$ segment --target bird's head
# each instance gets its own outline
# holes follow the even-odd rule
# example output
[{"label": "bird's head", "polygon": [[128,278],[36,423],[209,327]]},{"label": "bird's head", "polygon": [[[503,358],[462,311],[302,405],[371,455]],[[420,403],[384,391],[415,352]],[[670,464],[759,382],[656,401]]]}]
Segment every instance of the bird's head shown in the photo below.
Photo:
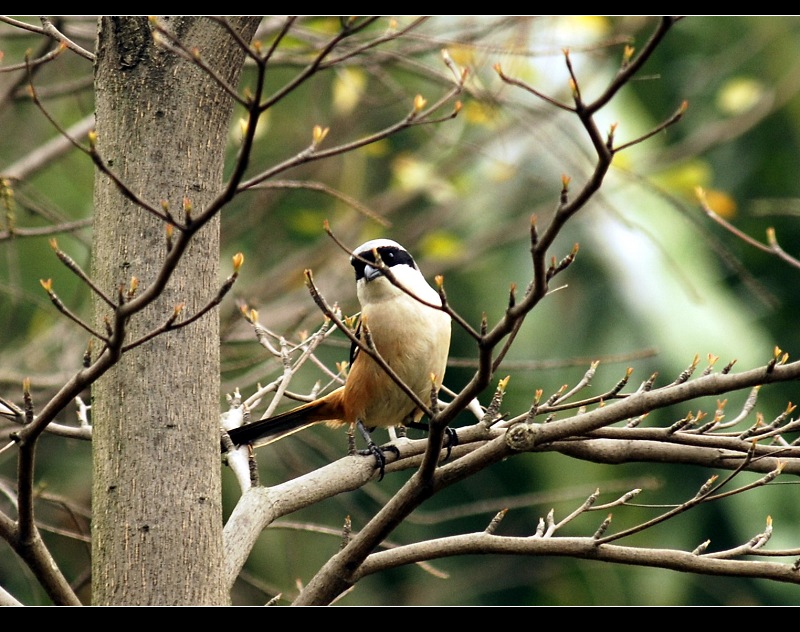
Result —
[{"label": "bird's head", "polygon": [[419,272],[418,268],[412,257],[405,248],[395,241],[381,238],[368,241],[354,250],[350,260],[355,272],[356,282],[363,280],[368,283],[383,275],[378,259],[385,266],[392,269],[392,273],[398,272],[402,274],[401,267],[408,267]]},{"label": "bird's head", "polygon": [[429,301],[436,301],[439,297],[425,280],[413,258],[403,246],[390,239],[381,238],[368,241],[354,250],[350,261],[354,269],[359,298],[363,303],[365,299],[380,300],[403,294],[385,275],[383,269],[388,268],[396,281],[406,289],[419,297]]}]

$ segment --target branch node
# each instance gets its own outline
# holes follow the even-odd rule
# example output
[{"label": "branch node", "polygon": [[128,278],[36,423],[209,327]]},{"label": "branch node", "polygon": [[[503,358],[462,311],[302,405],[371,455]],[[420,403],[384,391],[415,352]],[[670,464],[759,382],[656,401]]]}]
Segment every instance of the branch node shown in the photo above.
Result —
[{"label": "branch node", "polygon": [[536,444],[536,440],[539,433],[538,425],[527,423],[518,423],[508,429],[505,435],[505,443],[513,450],[521,452],[533,449]]}]

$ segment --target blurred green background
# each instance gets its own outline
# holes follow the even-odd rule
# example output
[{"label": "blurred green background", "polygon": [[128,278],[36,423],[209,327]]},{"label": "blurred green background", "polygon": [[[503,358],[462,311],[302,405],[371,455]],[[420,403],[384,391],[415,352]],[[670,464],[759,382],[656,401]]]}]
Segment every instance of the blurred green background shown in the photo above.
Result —
[{"label": "blurred green background", "polygon": [[[325,147],[361,138],[405,117],[417,93],[434,102],[449,89],[441,49],[471,73],[458,118],[416,127],[363,149],[300,167],[234,199],[222,216],[224,279],[235,251],[246,255],[241,277],[221,309],[224,392],[248,395],[280,374],[281,364],[265,355],[235,306],[236,299],[258,309],[262,324],[294,341],[322,321],[302,282],[302,269],[311,268],[322,292],[348,315],[358,310],[347,258],[322,230],[323,220],[351,248],[376,235],[394,238],[412,251],[427,278],[443,273],[450,303],[476,328],[485,313],[491,325],[502,315],[511,283],[523,289],[530,280],[528,228],[532,213],[543,227],[557,205],[563,173],[577,192],[593,168],[592,148],[574,116],[499,80],[493,65],[563,103],[571,102],[563,50],[568,49],[585,101],[600,93],[618,70],[626,44],[640,49],[658,24],[653,17],[431,17],[406,37],[315,76],[263,116],[250,170],[251,176],[307,147],[314,124],[330,128]],[[618,155],[601,191],[558,237],[551,255],[561,260],[579,242],[578,260],[553,283],[558,289],[531,314],[498,377],[512,376],[502,410],[514,416],[527,410],[538,388],[548,395],[579,380],[593,359],[602,361],[587,395],[607,391],[633,366],[632,386],[659,372],[658,385],[668,384],[699,354],[702,368],[709,353],[744,370],[766,363],[776,345],[794,357],[799,346],[797,268],[734,238],[703,215],[694,192],[703,186],[715,211],[760,242],[772,226],[783,249],[797,256],[800,17],[689,17],[675,25],[641,72],[597,117],[602,131],[617,123],[616,143],[633,141],[673,114],[685,99],[690,106],[681,122]],[[360,582],[341,605],[772,605],[797,603],[798,588],[759,580],[709,577],[556,558],[489,557],[447,559],[381,574]],[[613,531],[659,514],[652,506],[682,503],[714,472],[682,465],[632,464],[614,467],[581,462],[555,454],[529,454],[509,460],[432,498],[390,537],[395,544],[483,529],[499,509],[512,507],[497,533],[528,536],[551,507],[563,518],[599,487],[603,503],[639,486],[641,507],[615,510]],[[52,278],[58,295],[75,313],[90,317],[89,292],[55,258],[44,236],[0,240],[0,396],[20,402],[22,378],[31,376],[36,401],[41,403],[80,366],[86,337],[52,308],[38,280]],[[264,532],[235,589],[234,603],[259,605],[280,592],[284,604],[337,548],[346,515],[357,530],[408,476],[402,472],[294,515]],[[797,487],[781,483],[704,507],[622,543],[690,550],[708,538],[714,551],[741,543],[763,530],[768,514],[776,525],[771,547],[797,547]],[[71,579],[86,579],[89,545],[58,530],[88,530],[90,446],[49,436],[43,442],[38,464],[42,520],[54,528],[48,539]],[[14,183],[13,221],[20,229],[92,217],[93,166],[74,150]],[[17,73],[0,74],[0,175],[57,134],[26,96]],[[33,75],[46,107],[65,128],[92,114],[91,63],[66,52]],[[271,485],[341,457],[347,449],[346,433],[322,427],[299,434],[259,452],[262,482]],[[308,47],[339,29],[339,19],[306,17],[278,51],[268,78],[268,93],[285,84],[308,60]],[[0,542],[0,584],[26,603],[48,603],[19,560]],[[456,329],[445,385],[457,391],[469,380],[476,351],[469,337]],[[26,50],[43,46],[40,38],[0,24],[2,66],[20,63]],[[756,408],[769,421],[799,398],[794,384],[763,388]],[[89,270],[91,232],[86,228],[58,236],[60,248]],[[698,407],[713,414],[715,400],[649,416],[644,425],[668,425]],[[318,355],[330,366],[348,357],[346,339],[335,333]],[[65,31],[92,50],[94,22],[89,18],[64,24]],[[592,534],[605,515],[589,513],[560,535]],[[14,488],[14,452],[0,454],[0,482],[5,490]],[[293,390],[309,389],[322,374],[309,364],[291,385]],[[371,35],[411,23],[405,18],[379,20]],[[226,470],[225,504],[229,511],[237,499],[236,485]],[[355,200],[383,218],[380,223],[324,188]],[[731,394],[726,412],[733,417],[748,393]],[[230,157],[234,160],[240,123],[232,120]],[[279,21],[268,18],[262,40],[268,44]],[[297,528],[303,525],[327,527],[331,535]],[[74,412],[65,410],[61,423],[74,423]]]}]

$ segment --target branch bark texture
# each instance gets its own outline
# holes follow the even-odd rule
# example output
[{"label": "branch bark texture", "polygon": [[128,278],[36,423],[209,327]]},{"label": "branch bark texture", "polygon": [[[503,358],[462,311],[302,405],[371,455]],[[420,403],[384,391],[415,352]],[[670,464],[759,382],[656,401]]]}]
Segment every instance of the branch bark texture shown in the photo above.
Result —
[{"label": "branch bark texture", "polygon": [[[216,309],[188,327],[159,336],[123,355],[93,389],[94,457],[93,506],[93,602],[97,605],[223,604],[230,599],[218,571],[222,563],[222,526],[219,456],[219,329]],[[175,217],[185,223],[184,200],[200,211],[222,188],[224,151],[233,102],[202,69],[155,45],[146,17],[103,17],[99,26],[95,80],[98,152],[107,167],[143,200],[158,208],[164,200]],[[167,251],[166,224],[130,201],[109,178],[98,171],[95,184],[94,280],[105,295],[123,303],[135,277],[142,292],[162,273]],[[134,340],[163,325],[181,303],[189,316],[213,299],[219,272],[219,219],[217,215],[197,232],[160,297],[128,321],[120,320],[105,301],[96,300],[95,315],[98,331],[111,330],[111,339]],[[217,73],[235,87],[244,61],[244,51],[224,26],[208,18],[176,17],[159,19],[194,48]],[[231,23],[247,42],[252,37],[259,20],[242,18]]]}]

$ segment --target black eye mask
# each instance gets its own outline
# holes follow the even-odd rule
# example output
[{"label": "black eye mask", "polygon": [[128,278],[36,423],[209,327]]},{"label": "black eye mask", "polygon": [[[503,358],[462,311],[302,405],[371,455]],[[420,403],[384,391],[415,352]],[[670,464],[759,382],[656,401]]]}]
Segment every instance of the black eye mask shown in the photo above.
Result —
[{"label": "black eye mask", "polygon": [[[417,270],[415,262],[409,253],[403,249],[392,246],[382,246],[376,249],[383,264],[389,267],[405,264]],[[360,258],[352,257],[351,264],[355,271],[356,281],[365,278],[370,279],[375,277],[375,274],[366,274],[366,269],[368,265],[365,261],[375,263],[376,259],[373,250],[369,250],[362,253],[357,253]],[[369,266],[374,270],[375,266]]]}]

